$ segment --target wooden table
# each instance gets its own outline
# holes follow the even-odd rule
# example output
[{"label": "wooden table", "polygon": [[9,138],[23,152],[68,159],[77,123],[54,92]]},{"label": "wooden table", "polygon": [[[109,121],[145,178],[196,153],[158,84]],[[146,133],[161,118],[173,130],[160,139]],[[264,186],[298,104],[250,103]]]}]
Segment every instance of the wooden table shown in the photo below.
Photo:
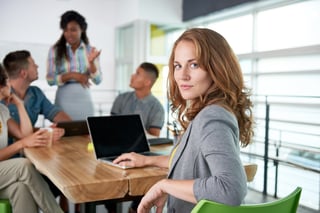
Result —
[{"label": "wooden table", "polygon": [[[50,148],[27,148],[23,150],[25,154],[40,172],[48,177],[72,203],[88,203],[97,201],[117,199],[127,199],[133,196],[143,196],[151,186],[158,181],[166,177],[167,173],[167,169],[155,167],[150,167],[129,169],[125,170],[111,166],[96,160],[93,152],[88,150],[87,146],[90,141],[89,136],[76,136],[72,137],[64,137]],[[167,145],[152,146],[151,151],[156,151],[168,153],[172,147]],[[91,207],[92,212],[96,211]]]}]

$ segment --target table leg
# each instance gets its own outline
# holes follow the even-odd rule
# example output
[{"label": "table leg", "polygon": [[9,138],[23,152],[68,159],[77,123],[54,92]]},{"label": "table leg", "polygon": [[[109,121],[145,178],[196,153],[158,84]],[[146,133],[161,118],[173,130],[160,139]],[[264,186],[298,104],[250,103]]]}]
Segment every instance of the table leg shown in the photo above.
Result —
[{"label": "table leg", "polygon": [[96,204],[93,202],[89,202],[85,203],[81,203],[80,206],[80,212],[83,213],[96,213]]}]

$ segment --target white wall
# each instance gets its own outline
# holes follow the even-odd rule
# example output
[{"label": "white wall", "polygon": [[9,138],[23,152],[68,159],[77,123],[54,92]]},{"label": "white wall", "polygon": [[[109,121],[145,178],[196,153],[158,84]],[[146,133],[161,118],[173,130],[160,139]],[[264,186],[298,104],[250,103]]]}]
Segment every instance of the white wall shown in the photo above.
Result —
[{"label": "white wall", "polygon": [[21,49],[26,49],[30,50],[36,62],[39,66],[39,80],[34,83],[40,85],[45,89],[49,87],[45,80],[46,59],[48,48],[58,39],[61,34],[59,27],[59,23],[61,14],[70,9],[76,10],[86,17],[88,24],[88,28],[87,33],[91,44],[99,49],[102,49],[100,60],[104,78],[103,83],[96,88],[115,89],[115,79],[114,72],[115,62],[114,57],[115,37],[115,31],[116,27],[133,21],[139,19],[162,23],[177,23],[181,22],[182,12],[182,0],[78,0],[0,0],[0,61],[10,51]]}]

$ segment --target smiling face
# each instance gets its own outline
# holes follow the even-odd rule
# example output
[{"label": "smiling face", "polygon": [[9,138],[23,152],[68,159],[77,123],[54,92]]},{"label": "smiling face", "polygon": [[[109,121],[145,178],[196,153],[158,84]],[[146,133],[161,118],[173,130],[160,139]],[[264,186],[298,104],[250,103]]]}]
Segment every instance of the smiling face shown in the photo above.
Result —
[{"label": "smiling face", "polygon": [[174,78],[176,82],[182,97],[186,100],[193,100],[206,93],[209,88],[213,82],[208,72],[200,68],[200,66],[196,59],[195,46],[192,42],[183,40],[177,44],[174,55]]},{"label": "smiling face", "polygon": [[81,36],[82,31],[80,25],[75,21],[70,21],[66,26],[64,30],[63,31],[64,36],[67,42],[72,46],[76,46],[80,44]]}]

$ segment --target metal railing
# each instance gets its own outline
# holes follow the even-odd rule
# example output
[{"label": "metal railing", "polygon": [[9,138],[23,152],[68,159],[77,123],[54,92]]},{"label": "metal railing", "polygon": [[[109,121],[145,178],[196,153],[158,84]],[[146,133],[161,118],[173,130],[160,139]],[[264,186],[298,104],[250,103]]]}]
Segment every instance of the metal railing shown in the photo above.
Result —
[{"label": "metal railing", "polygon": [[[253,184],[252,188],[262,191],[263,194],[268,194],[268,190],[272,188],[269,182],[273,182],[274,197],[278,197],[279,189],[279,176],[291,179],[298,179],[291,175],[292,171],[299,173],[303,180],[299,182],[295,180],[294,184],[304,184],[305,179],[309,178],[312,182],[310,187],[304,187],[304,192],[300,203],[305,206],[319,210],[320,208],[320,97],[276,96],[258,96],[253,97],[255,105],[258,109],[254,109],[257,123],[257,131],[252,144],[241,151],[242,155],[250,161],[258,161],[263,169],[262,174],[260,169],[260,178],[256,178],[255,181],[263,181],[262,188],[258,189],[260,184]],[[286,181],[281,181],[281,188],[285,188]],[[308,155],[292,155],[298,153],[306,154]]]}]

